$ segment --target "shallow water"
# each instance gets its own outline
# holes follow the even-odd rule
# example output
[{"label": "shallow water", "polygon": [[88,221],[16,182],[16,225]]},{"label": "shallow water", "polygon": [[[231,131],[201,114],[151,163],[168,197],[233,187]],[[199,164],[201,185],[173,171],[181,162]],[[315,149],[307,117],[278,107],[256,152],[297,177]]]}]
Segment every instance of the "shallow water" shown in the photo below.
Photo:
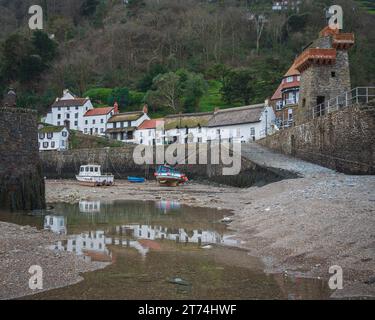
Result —
[{"label": "shallow water", "polygon": [[307,279],[281,275],[268,275],[263,272],[263,266],[259,259],[251,257],[247,252],[236,247],[238,243],[220,220],[228,213],[223,211],[183,206],[176,202],[166,202],[119,201],[108,203],[97,201],[83,201],[76,205],[64,204],[53,204],[53,210],[45,216],[31,216],[23,214],[0,214],[0,220],[25,225],[30,225],[68,235],[69,240],[51,244],[51,250],[62,250],[74,253],[87,260],[111,262],[105,269],[83,274],[85,280],[75,285],[34,295],[31,299],[324,299],[329,297],[330,292],[325,282],[314,279]]}]

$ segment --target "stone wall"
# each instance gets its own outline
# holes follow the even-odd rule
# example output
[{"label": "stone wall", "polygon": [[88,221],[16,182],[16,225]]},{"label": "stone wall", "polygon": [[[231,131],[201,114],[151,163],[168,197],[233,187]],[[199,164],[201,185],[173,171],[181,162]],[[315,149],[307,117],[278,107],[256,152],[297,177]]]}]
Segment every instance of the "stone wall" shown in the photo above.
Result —
[{"label": "stone wall", "polygon": [[16,108],[0,108],[0,208],[14,210],[26,210],[43,209],[45,206],[45,189],[39,156],[37,134],[37,115],[34,111]]},{"label": "stone wall", "polygon": [[364,106],[356,105],[337,112],[332,113],[303,124],[281,131],[257,142],[263,145],[277,151],[328,167],[343,173],[352,174],[375,174],[375,103],[374,105]]},{"label": "stone wall", "polygon": [[[154,173],[157,165],[138,165],[134,163],[133,156],[134,146],[129,145],[124,147],[114,148],[80,149],[60,152],[54,151],[42,152],[40,155],[43,166],[43,171],[47,178],[56,179],[64,178],[69,179],[74,179],[81,165],[92,164],[101,164],[103,172],[109,172],[115,175],[116,179],[127,179],[128,176],[141,176],[150,179],[154,179]],[[254,185],[261,185],[287,178],[293,177],[285,172],[274,172],[258,166],[245,158],[241,158],[241,174],[232,176],[223,176],[222,172],[223,164],[192,165],[188,164],[184,165],[177,165],[177,168],[188,175],[189,179],[200,180],[208,180],[224,184],[240,187],[248,187]],[[208,162],[210,163],[209,155]]]}]

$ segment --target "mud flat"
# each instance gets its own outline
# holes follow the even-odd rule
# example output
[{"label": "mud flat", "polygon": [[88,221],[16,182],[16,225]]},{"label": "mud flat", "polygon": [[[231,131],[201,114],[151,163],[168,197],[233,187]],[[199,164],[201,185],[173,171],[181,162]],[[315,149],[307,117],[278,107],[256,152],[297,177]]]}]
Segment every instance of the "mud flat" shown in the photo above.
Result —
[{"label": "mud flat", "polygon": [[266,265],[266,270],[270,272],[285,272],[326,279],[331,276],[328,271],[330,266],[337,265],[343,268],[344,288],[333,293],[332,298],[361,297],[375,297],[375,176],[348,176],[340,174],[323,174],[307,178],[285,180],[262,187],[255,187],[244,189],[191,182],[190,184],[177,188],[161,188],[153,182],[142,184],[133,184],[123,181],[117,181],[117,186],[106,188],[93,188],[81,186],[72,180],[47,181],[47,202],[67,202],[74,203],[81,200],[172,200],[188,205],[233,210],[232,222],[229,226],[242,241],[242,246],[249,250],[250,255],[261,257]]},{"label": "mud flat", "polygon": [[37,290],[39,292],[74,284],[84,279],[79,274],[103,268],[108,264],[95,262],[88,262],[72,254],[64,252],[56,252],[47,248],[59,240],[63,240],[64,236],[59,236],[48,231],[40,231],[35,228],[27,226],[22,227],[14,224],[0,222],[0,300],[18,298],[36,293],[29,288],[29,280],[32,275],[28,272],[30,267],[36,265],[41,266],[43,271],[43,290]]}]

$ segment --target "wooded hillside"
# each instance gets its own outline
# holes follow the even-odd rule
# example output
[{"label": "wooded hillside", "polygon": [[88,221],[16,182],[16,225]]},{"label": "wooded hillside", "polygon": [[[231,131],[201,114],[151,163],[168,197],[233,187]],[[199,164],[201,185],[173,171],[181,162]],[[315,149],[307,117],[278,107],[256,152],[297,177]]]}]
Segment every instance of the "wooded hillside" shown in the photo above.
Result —
[{"label": "wooded hillside", "polygon": [[[375,85],[375,17],[369,8],[363,6],[363,1],[343,0],[303,0],[299,11],[291,10],[272,12],[272,1],[264,0],[55,0],[0,0],[0,88],[2,92],[9,86],[16,87],[20,106],[32,106],[43,112],[65,87],[80,95],[89,95],[97,105],[104,105],[119,99],[121,110],[137,110],[144,101],[148,102],[153,113],[163,115],[171,112],[206,111],[217,107],[229,107],[244,104],[261,102],[272,94],[283,75],[295,58],[326,24],[324,9],[333,3],[342,5],[344,12],[344,29],[356,33],[356,45],[351,51],[352,86],[365,85]],[[43,5],[45,18],[43,32],[33,32],[28,29],[28,7],[34,4]]]}]

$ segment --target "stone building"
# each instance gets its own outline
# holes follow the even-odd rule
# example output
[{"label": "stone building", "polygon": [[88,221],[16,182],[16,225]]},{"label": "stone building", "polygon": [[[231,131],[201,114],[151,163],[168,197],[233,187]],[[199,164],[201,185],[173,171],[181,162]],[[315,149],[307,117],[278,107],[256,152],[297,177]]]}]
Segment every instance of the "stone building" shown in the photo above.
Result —
[{"label": "stone building", "polygon": [[300,88],[300,97],[296,120],[297,125],[310,120],[315,117],[324,115],[330,101],[340,95],[351,90],[348,50],[354,45],[354,33],[342,33],[337,29],[332,29],[328,26],[320,32],[319,38],[312,42],[295,61],[296,69],[301,73]]}]

